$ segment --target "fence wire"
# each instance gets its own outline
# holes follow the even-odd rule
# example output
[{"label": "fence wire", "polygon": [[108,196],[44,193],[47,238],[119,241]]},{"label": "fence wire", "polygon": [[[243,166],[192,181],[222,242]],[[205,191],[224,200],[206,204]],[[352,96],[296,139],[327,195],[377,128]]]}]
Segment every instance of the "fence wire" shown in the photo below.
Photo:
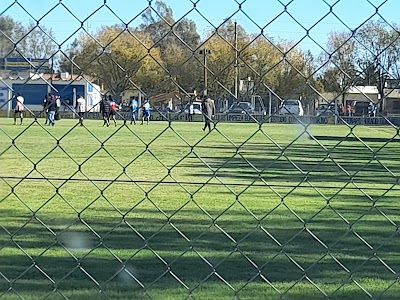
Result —
[{"label": "fence wire", "polygon": [[[3,60],[0,87],[6,96],[0,104],[3,117],[0,122],[0,232],[0,299],[11,299],[264,299],[395,299],[399,293],[398,261],[399,225],[397,199],[399,195],[398,158],[399,129],[397,115],[400,101],[398,67],[400,43],[398,25],[390,20],[388,11],[397,9],[397,2],[361,0],[351,6],[348,1],[315,1],[315,16],[305,16],[301,5],[310,5],[309,1],[229,1],[233,8],[223,21],[215,22],[213,11],[222,7],[205,0],[178,2],[188,10],[175,19],[171,7],[161,1],[142,1],[141,9],[130,10],[127,18],[115,2],[105,0],[80,17],[80,4],[59,0],[37,13],[26,1],[10,1],[0,4],[0,52]],[[48,19],[68,20],[69,35],[60,39],[63,28],[50,28]],[[358,8],[368,11],[357,25],[343,11]],[[272,35],[282,23],[297,37],[285,39]],[[320,28],[326,24],[338,26],[321,39]],[[268,17],[262,20],[254,16],[254,10],[265,10]],[[111,20],[93,29],[99,15]],[[197,33],[196,23],[206,25],[203,35]],[[12,17],[23,14],[26,23],[20,23]],[[84,96],[84,107],[80,109],[79,94]],[[60,96],[58,104],[47,93]],[[19,110],[16,100],[23,98]]]}]

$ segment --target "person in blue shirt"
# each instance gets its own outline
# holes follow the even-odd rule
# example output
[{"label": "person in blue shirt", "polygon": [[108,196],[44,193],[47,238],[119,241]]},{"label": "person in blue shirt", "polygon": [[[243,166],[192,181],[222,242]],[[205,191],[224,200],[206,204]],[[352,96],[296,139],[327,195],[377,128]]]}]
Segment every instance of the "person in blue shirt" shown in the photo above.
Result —
[{"label": "person in blue shirt", "polygon": [[134,123],[135,126],[136,124],[136,116],[138,108],[138,102],[133,95],[130,99],[130,105],[129,103],[131,114],[131,120],[130,124]]},{"label": "person in blue shirt", "polygon": [[141,125],[143,125],[145,119],[147,121],[147,125],[149,124],[150,116],[150,104],[148,100],[145,100],[142,106],[143,115],[142,117],[142,121]]}]

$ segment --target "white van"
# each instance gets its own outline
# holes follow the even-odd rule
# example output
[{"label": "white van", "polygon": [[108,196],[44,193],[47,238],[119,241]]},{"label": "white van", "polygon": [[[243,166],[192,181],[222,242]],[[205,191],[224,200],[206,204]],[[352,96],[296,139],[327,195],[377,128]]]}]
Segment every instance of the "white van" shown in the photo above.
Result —
[{"label": "white van", "polygon": [[304,114],[304,112],[301,101],[299,100],[295,100],[289,99],[291,100],[284,100],[284,101],[281,105],[278,113],[281,115],[290,114],[294,115],[303,116]]}]

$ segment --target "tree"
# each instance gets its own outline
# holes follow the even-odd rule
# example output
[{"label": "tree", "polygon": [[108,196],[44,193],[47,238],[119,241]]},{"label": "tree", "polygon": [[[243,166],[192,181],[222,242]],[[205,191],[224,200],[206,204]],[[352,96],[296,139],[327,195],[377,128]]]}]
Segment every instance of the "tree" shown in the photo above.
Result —
[{"label": "tree", "polygon": [[163,77],[162,69],[157,62],[161,61],[160,52],[155,48],[151,48],[151,40],[149,36],[142,32],[135,32],[120,26],[112,26],[102,28],[94,35],[95,39],[88,35],[80,35],[77,41],[78,46],[75,49],[77,53],[74,61],[78,67],[76,72],[93,76],[104,84],[104,88],[108,89],[112,94],[118,97],[123,90],[134,88],[140,88],[146,93],[150,93],[159,87]]},{"label": "tree", "polygon": [[347,32],[331,32],[328,37],[327,47],[327,52],[323,53],[322,58],[322,63],[328,62],[321,78],[321,80],[325,91],[330,92],[337,93],[337,96],[341,95],[341,101],[344,105],[345,94],[349,87],[357,83],[357,73],[355,64],[356,54],[356,44],[351,33]]},{"label": "tree", "polygon": [[398,74],[399,64],[399,35],[395,28],[382,21],[370,21],[362,26],[356,33],[355,37],[358,42],[357,47],[357,57],[356,59],[360,73],[363,75],[364,82],[375,85],[377,88],[381,101],[385,98],[385,87],[389,78],[393,78]]},{"label": "tree", "polygon": [[75,67],[73,64],[75,59],[79,53],[79,41],[76,37],[73,42],[69,45],[65,54],[60,57],[59,63],[59,67],[61,72],[69,72],[73,73],[73,71]]},{"label": "tree", "polygon": [[199,42],[200,37],[197,31],[196,24],[191,20],[184,18],[175,22],[172,9],[162,1],[156,1],[154,6],[150,6],[142,15],[143,23],[138,28],[139,31],[148,34],[152,42],[152,46],[158,49],[163,55],[163,60],[159,62],[164,71],[163,89],[179,89],[184,91],[192,89],[195,82],[197,81],[196,62],[193,57]]},{"label": "tree", "polygon": [[7,16],[0,16],[0,58],[11,57],[15,57],[15,53],[13,53],[14,46],[19,40],[23,35],[24,29],[21,23],[14,21],[13,17]]},{"label": "tree", "polygon": [[[199,74],[206,72],[209,77],[207,91],[216,94],[228,94],[232,97],[235,96],[235,81],[245,76],[246,61],[249,54],[246,49],[250,40],[249,34],[239,25],[228,19],[222,25],[215,29],[208,31],[205,38],[200,47],[201,51],[206,50],[205,54],[196,53],[197,65]],[[204,89],[204,83],[200,85]],[[205,60],[207,65],[204,64]]]},{"label": "tree", "polygon": [[57,51],[58,46],[55,40],[55,36],[53,30],[42,25],[38,26],[32,20],[27,26],[24,31],[24,36],[18,44],[18,48],[21,54],[27,58],[44,59],[49,59],[55,55]]}]

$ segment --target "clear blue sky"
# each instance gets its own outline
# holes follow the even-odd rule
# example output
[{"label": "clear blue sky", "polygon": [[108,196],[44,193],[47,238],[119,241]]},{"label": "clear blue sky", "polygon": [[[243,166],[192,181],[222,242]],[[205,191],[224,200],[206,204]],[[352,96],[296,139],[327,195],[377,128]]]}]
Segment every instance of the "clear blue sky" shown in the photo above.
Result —
[{"label": "clear blue sky", "polygon": [[[342,22],[351,28],[356,28],[373,15],[373,19],[382,18],[390,23],[395,22],[400,24],[400,0],[279,0],[164,0],[172,8],[176,20],[189,13],[186,17],[195,21],[201,36],[208,30],[212,28],[212,24],[216,27],[229,16],[240,24],[250,33],[260,33],[260,27],[266,26],[265,31],[269,36],[298,41],[305,37],[306,31],[295,20],[307,29],[311,29],[309,35],[324,47],[327,34],[332,31],[344,30],[345,27]],[[66,40],[81,24],[60,3],[66,6],[79,20],[83,20],[94,13],[84,25],[91,32],[104,25],[109,25],[122,22],[114,14],[118,15],[124,22],[128,22],[137,17],[131,24],[135,26],[141,23],[140,13],[149,6],[149,0],[17,0],[0,0],[0,14],[9,15],[21,22],[26,23],[32,18],[27,13],[31,14],[37,20],[43,18],[39,23],[53,29],[59,43],[69,44],[75,36],[67,41]],[[317,54],[321,50],[311,39],[307,38],[299,44],[302,49],[308,49]],[[334,5],[331,13],[316,25],[312,26],[330,12],[330,5]],[[194,10],[193,2],[197,2],[196,7],[198,11]],[[284,12],[284,5],[287,5],[287,12]],[[241,12],[238,3],[242,3]],[[375,6],[379,8],[377,16]],[[20,7],[26,8],[26,12]]]}]

